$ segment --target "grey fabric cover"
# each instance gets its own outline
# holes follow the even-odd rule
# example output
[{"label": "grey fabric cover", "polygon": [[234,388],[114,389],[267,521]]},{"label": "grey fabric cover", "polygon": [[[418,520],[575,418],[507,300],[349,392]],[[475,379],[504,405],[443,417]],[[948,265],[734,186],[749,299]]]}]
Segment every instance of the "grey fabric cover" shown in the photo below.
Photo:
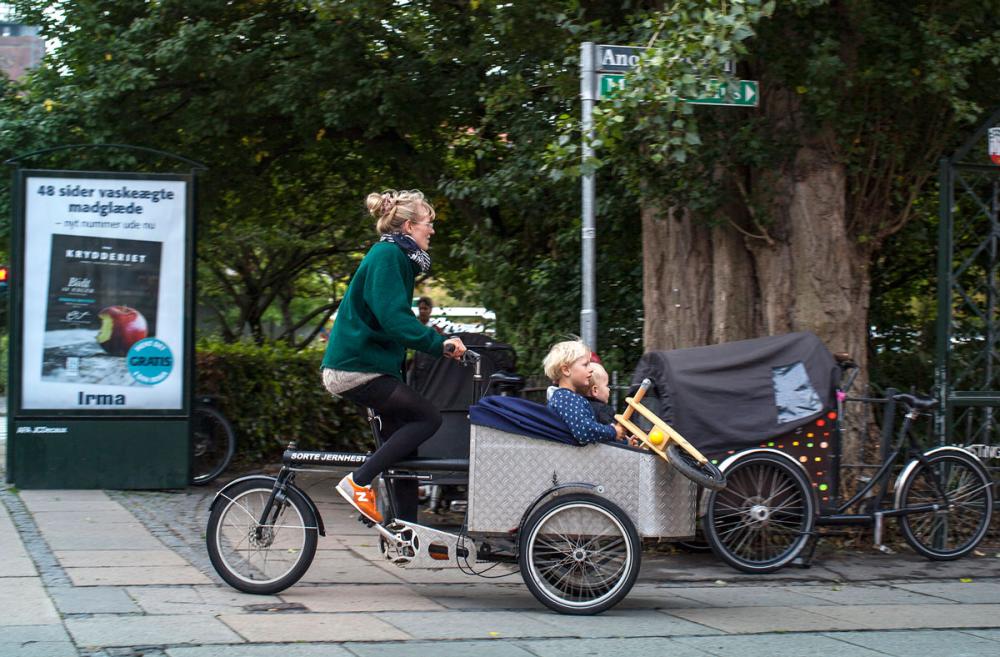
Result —
[{"label": "grey fabric cover", "polygon": [[840,371],[832,355],[816,335],[807,331],[703,347],[646,353],[640,360],[632,380],[632,394],[644,378],[650,378],[654,386],[647,392],[645,404],[702,451],[709,453],[758,445],[763,441],[788,433],[836,406],[835,397]]}]

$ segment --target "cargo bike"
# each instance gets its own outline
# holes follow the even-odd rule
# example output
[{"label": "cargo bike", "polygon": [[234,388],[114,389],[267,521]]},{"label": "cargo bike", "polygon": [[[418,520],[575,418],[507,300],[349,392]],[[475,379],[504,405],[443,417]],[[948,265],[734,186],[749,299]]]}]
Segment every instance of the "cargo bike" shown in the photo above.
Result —
[{"label": "cargo bike", "polygon": [[[736,569],[750,573],[770,573],[791,564],[809,565],[820,527],[853,525],[872,528],[874,544],[883,550],[884,521],[895,518],[905,541],[918,553],[933,560],[953,560],[971,553],[988,532],[993,506],[994,484],[979,457],[959,447],[945,445],[925,449],[911,430],[919,417],[931,414],[937,400],[889,390],[884,398],[849,397],[858,369],[848,354],[831,354],[817,336],[804,332],[697,348],[647,353],[640,361],[633,378],[653,381],[647,405],[693,441],[698,449],[718,463],[729,484],[725,490],[704,492],[699,502],[701,535],[718,557]],[[880,458],[873,475],[858,479],[858,490],[843,500],[840,481],[844,409],[880,404],[882,411]],[[903,421],[894,432],[896,411],[903,411]]]},{"label": "cargo bike", "polygon": [[[469,458],[416,458],[398,463],[382,475],[379,499],[384,522],[377,524],[361,519],[378,533],[381,557],[403,568],[457,567],[470,574],[482,574],[496,563],[516,563],[530,592],[545,606],[564,614],[596,614],[612,607],[627,595],[638,576],[643,540],[688,538],[694,536],[698,483],[719,490],[726,480],[711,462],[641,404],[643,389],[627,400],[628,408],[618,419],[630,427],[646,447],[607,443],[575,444],[563,423],[544,406],[517,397],[479,396],[485,386],[478,354],[470,349],[464,358],[474,370],[477,403],[470,408]],[[316,504],[295,482],[298,473],[319,468],[355,467],[366,458],[366,454],[299,450],[291,443],[283,454],[283,464],[277,476],[254,475],[237,479],[221,489],[211,504],[206,539],[211,562],[222,579],[241,592],[275,594],[296,583],[309,569],[325,526]],[[401,518],[395,484],[416,481],[432,483],[437,472],[449,476],[468,471],[468,507],[464,527],[455,534]],[[379,417],[368,411],[369,424],[377,445],[382,443]],[[649,433],[632,423],[635,412],[652,424]],[[503,373],[489,378],[503,383]]]}]

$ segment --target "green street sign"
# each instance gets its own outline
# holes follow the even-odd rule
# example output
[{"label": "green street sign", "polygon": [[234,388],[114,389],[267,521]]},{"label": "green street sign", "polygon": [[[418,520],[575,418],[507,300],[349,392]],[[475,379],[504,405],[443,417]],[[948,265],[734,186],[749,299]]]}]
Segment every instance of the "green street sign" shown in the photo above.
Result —
[{"label": "green street sign", "polygon": [[759,97],[758,82],[751,80],[739,80],[735,91],[729,94],[726,83],[717,83],[717,90],[715,94],[710,96],[694,98],[686,98],[685,101],[691,104],[710,105],[722,105],[744,107],[757,107]]},{"label": "green street sign", "polygon": [[[692,98],[684,98],[685,102],[702,105],[719,105],[741,107],[754,107],[758,106],[759,93],[758,82],[751,80],[739,80],[737,90],[731,95],[727,94],[727,85],[723,83],[716,84],[716,93],[708,96]],[[609,99],[626,88],[625,76],[621,74],[600,74],[599,79],[599,100]]]},{"label": "green street sign", "polygon": [[626,85],[625,80],[625,76],[620,74],[601,74],[599,77],[599,94],[598,98],[602,100],[610,98],[619,91],[624,90]]}]

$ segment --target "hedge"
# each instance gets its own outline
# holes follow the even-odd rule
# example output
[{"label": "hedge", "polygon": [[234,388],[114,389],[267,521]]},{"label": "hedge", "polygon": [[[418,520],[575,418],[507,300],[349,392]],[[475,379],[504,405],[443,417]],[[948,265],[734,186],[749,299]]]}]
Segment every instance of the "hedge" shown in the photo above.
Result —
[{"label": "hedge", "polygon": [[275,462],[289,440],[295,440],[300,449],[364,451],[372,447],[370,431],[360,408],[347,400],[336,400],[327,393],[321,382],[320,367],[323,352],[319,350],[296,351],[282,344],[223,343],[215,341],[202,341],[196,347],[196,391],[199,396],[209,395],[234,426],[238,438],[237,458],[257,462]]}]

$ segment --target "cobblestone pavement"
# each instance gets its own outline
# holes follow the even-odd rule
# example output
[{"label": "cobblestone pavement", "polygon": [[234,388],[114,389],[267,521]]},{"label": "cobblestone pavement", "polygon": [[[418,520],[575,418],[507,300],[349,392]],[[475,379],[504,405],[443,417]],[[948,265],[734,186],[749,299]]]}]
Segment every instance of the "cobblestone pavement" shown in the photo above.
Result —
[{"label": "cobblestone pavement", "polygon": [[622,605],[598,617],[561,617],[540,607],[516,574],[489,582],[454,571],[403,570],[378,559],[375,536],[356,521],[331,490],[337,475],[312,475],[300,480],[318,505],[327,527],[314,563],[301,582],[277,596],[247,596],[223,584],[212,569],[203,543],[212,490],[196,489],[159,492],[85,491],[0,491],[0,656],[49,657],[266,657],[452,655],[549,657],[589,655],[844,655],[1000,655],[1000,559],[994,551],[956,562],[929,562],[906,552],[888,556],[866,548],[843,554],[822,554],[811,569],[790,568],[768,576],[741,575],[704,554],[645,554],[639,582]]}]

